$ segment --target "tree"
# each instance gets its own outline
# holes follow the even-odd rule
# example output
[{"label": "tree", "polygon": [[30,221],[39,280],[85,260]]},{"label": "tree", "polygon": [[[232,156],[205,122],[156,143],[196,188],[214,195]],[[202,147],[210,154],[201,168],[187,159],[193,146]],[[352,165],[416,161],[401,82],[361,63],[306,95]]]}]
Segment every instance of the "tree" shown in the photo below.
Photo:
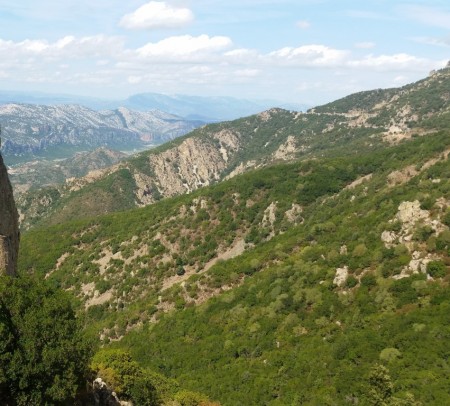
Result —
[{"label": "tree", "polygon": [[73,400],[80,385],[84,380],[89,358],[89,347],[81,329],[80,323],[75,314],[70,297],[66,292],[49,287],[45,282],[40,282],[28,277],[13,278],[3,275],[0,279],[0,397],[6,405],[28,405],[59,404]]},{"label": "tree", "polygon": [[377,364],[370,370],[369,381],[370,386],[368,394],[369,402],[372,405],[377,406],[381,406],[388,405],[389,401],[392,396],[393,388],[393,384],[391,380],[388,369],[382,365]]},{"label": "tree", "polygon": [[124,396],[133,401],[136,405],[149,406],[154,406],[160,404],[156,389],[152,382],[152,376],[139,366],[137,362],[133,360],[130,354],[126,351],[113,349],[103,349],[93,356],[91,367],[98,376],[107,383],[110,388],[120,396]]}]

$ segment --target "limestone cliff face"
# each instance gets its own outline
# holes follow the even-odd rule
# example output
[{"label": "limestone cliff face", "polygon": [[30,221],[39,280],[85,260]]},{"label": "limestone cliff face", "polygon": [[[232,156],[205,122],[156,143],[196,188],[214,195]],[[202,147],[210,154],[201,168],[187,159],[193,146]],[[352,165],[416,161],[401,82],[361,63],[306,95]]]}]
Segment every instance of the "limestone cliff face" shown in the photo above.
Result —
[{"label": "limestone cliff face", "polygon": [[150,155],[148,163],[154,174],[150,176],[135,172],[134,177],[136,184],[136,199],[139,205],[144,206],[155,202],[154,193],[157,188],[159,196],[170,197],[191,192],[201,187],[209,185],[220,180],[222,173],[227,169],[229,160],[239,148],[240,142],[240,133],[228,130],[222,130],[211,135],[208,140],[195,137],[186,139],[179,145],[158,154]]},{"label": "limestone cliff face", "polygon": [[19,243],[18,215],[15,204],[11,185],[9,181],[8,174],[1,155],[0,156],[0,274],[16,275]]}]

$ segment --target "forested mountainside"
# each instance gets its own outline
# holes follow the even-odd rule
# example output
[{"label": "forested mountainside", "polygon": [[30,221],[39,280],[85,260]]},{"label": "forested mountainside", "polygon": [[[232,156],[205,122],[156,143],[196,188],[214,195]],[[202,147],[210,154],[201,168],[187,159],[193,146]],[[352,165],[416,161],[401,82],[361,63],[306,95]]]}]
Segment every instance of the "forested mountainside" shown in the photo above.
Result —
[{"label": "forested mountainside", "polygon": [[92,150],[101,146],[129,149],[147,144],[160,144],[187,133],[203,124],[201,121],[189,120],[170,114],[155,110],[144,112],[138,112],[123,107],[113,110],[97,111],[78,105],[60,105],[52,106],[25,104],[5,104],[0,106],[0,119],[2,123],[2,153],[7,163],[11,164],[28,161],[34,157],[66,157],[78,151]]},{"label": "forested mountainside", "polygon": [[[306,114],[273,110],[237,121],[206,126],[150,152],[83,179],[70,182],[65,189],[49,188],[34,192],[45,204],[35,205],[29,193],[27,203],[35,226],[22,234],[18,278],[0,279],[0,393],[29,405],[90,398],[82,383],[97,378],[93,386],[140,405],[389,405],[442,405],[450,403],[449,339],[450,335],[450,129],[447,123],[449,69],[445,69],[418,83],[403,88],[355,95]],[[378,114],[379,122],[368,121]]]},{"label": "forested mountainside", "polygon": [[190,192],[248,171],[285,161],[300,160],[374,151],[410,138],[414,135],[424,135],[438,129],[448,127],[449,109],[450,67],[434,73],[425,80],[400,88],[359,93],[304,113],[273,109],[257,115],[229,122],[207,125],[160,147],[144,153],[117,166],[72,181],[63,186],[53,187],[20,196],[18,203],[23,218],[22,227],[27,228],[36,224],[54,224],[62,221],[152,204],[160,199]]},{"label": "forested mountainside", "polygon": [[188,195],[167,199],[145,208],[28,231],[22,239],[20,269],[77,295],[89,331],[110,347],[129,351],[142,366],[179,381],[186,389],[203,392],[225,405],[250,404],[373,404],[374,397],[382,395],[388,404],[446,404],[450,400],[448,392],[450,373],[448,368],[450,244],[450,137],[447,129],[362,154],[330,157],[258,169]]}]

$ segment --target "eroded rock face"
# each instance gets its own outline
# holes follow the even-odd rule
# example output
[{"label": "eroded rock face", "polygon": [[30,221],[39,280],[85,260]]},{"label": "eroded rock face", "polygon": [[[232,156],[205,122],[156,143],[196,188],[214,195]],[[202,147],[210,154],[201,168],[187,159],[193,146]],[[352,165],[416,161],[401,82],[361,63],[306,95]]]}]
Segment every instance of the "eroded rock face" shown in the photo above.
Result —
[{"label": "eroded rock face", "polygon": [[9,181],[7,170],[2,157],[0,154],[0,274],[15,275],[17,270],[17,261],[19,246],[18,214],[16,208],[11,185]]},{"label": "eroded rock face", "polygon": [[337,268],[336,271],[335,277],[333,281],[334,284],[340,287],[342,287],[345,283],[348,277],[348,268],[349,267],[345,266],[342,268]]}]

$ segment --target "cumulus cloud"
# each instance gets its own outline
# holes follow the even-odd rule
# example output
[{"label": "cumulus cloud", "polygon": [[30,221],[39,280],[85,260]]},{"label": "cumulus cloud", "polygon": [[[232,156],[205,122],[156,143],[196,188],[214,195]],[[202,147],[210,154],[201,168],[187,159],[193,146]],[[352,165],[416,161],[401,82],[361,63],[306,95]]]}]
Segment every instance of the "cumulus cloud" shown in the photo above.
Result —
[{"label": "cumulus cloud", "polygon": [[0,55],[6,55],[8,58],[29,56],[59,58],[57,57],[80,58],[108,56],[112,53],[122,52],[123,46],[123,40],[117,37],[110,37],[103,35],[94,36],[77,38],[71,36],[67,36],[60,39],[53,43],[43,40],[32,40],[28,39],[19,42],[0,40]]},{"label": "cumulus cloud", "polygon": [[415,56],[404,53],[400,53],[398,54],[373,56],[375,55],[370,55],[358,60],[351,60],[348,62],[348,66],[354,68],[365,68],[386,71],[393,71],[400,70],[409,71],[429,69],[433,67],[434,63],[427,59],[415,57]]},{"label": "cumulus cloud", "polygon": [[240,69],[235,71],[235,75],[239,77],[248,78],[252,78],[257,76],[260,74],[260,70],[258,69]]},{"label": "cumulus cloud", "polygon": [[332,67],[343,63],[345,59],[349,54],[349,51],[335,49],[322,45],[305,45],[296,48],[290,47],[286,47],[272,52],[268,54],[269,59],[283,63],[287,63],[302,66],[309,67],[313,66],[320,67]]},{"label": "cumulus cloud", "polygon": [[[56,83],[74,87],[83,86],[89,89],[96,86],[100,89],[134,86],[139,89],[149,86],[155,91],[180,91],[180,85],[195,92],[202,86],[221,89],[225,86],[240,89],[265,88],[269,93],[278,88],[280,93],[311,90],[347,93],[369,87],[367,77],[388,77],[390,86],[394,83],[404,83],[403,74],[414,79],[420,73],[443,67],[447,61],[438,61],[404,53],[392,54],[379,54],[335,48],[320,44],[313,44],[282,48],[264,53],[259,50],[233,47],[231,39],[225,36],[191,35],[173,36],[138,47],[127,47],[122,38],[99,35],[86,37],[67,36],[54,41],[30,39],[16,42],[0,39],[0,79],[21,83],[48,84]],[[317,82],[316,71],[331,69],[324,76],[323,84]],[[354,85],[350,80],[360,77],[361,81]],[[338,81],[330,72],[341,74]],[[361,49],[371,48],[366,44]]]},{"label": "cumulus cloud", "polygon": [[225,49],[231,46],[232,42],[230,38],[222,36],[209,37],[208,35],[202,35],[195,37],[188,35],[184,35],[182,36],[175,36],[167,38],[155,43],[149,43],[136,50],[137,55],[142,58],[160,58],[164,59],[185,58],[193,57],[208,53],[208,54],[217,52]]},{"label": "cumulus cloud", "polygon": [[[230,37],[201,35],[197,36],[186,35],[168,37],[157,42],[151,42],[139,48],[126,48],[121,38],[99,35],[79,38],[71,36],[64,37],[54,42],[43,40],[25,40],[17,42],[0,39],[0,68],[12,75],[7,69],[11,69],[15,66],[20,66],[24,69],[35,70],[55,64],[55,70],[70,60],[86,60],[99,67],[108,65],[122,73],[127,72],[127,77],[133,77],[136,73],[148,69],[149,64],[173,65],[184,64],[205,68],[217,65],[229,66],[231,72],[250,77],[257,74],[266,67],[290,67],[309,68],[370,69],[378,71],[416,71],[439,68],[443,61],[435,61],[404,53],[385,55],[368,54],[363,57],[355,57],[350,50],[337,49],[318,44],[304,45],[297,47],[284,47],[265,54],[252,49],[234,48]],[[373,43],[359,43],[360,48],[370,48]]]},{"label": "cumulus cloud", "polygon": [[133,12],[122,17],[119,24],[122,27],[128,29],[145,29],[168,28],[175,28],[183,26],[191,22],[195,18],[191,10],[187,8],[178,8],[170,6],[165,2],[152,1],[143,5]]}]

